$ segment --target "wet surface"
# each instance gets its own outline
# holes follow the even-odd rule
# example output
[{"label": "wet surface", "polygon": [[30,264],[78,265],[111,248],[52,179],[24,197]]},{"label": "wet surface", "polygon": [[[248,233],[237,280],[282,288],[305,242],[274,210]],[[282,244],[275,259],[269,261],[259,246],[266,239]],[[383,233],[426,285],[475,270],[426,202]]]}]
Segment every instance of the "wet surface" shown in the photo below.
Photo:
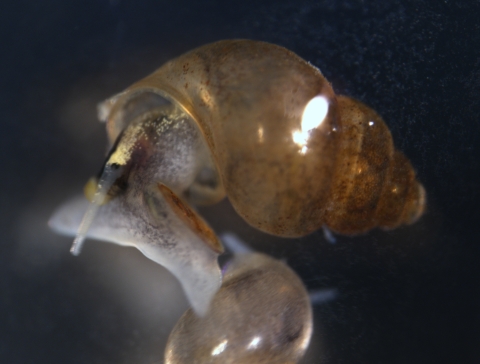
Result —
[{"label": "wet surface", "polygon": [[480,359],[480,310],[478,222],[479,211],[480,67],[480,4],[427,1],[376,1],[367,3],[346,1],[239,1],[157,2],[88,1],[71,3],[54,0],[39,2],[25,1],[2,5],[0,35],[2,42],[0,97],[2,189],[0,195],[0,363],[161,363],[168,333],[188,306],[179,285],[166,271],[134,250],[88,240],[79,258],[69,254],[71,239],[54,235],[47,227],[48,217],[62,201],[82,191],[84,183],[99,170],[106,151],[105,127],[96,120],[96,104],[146,75],[171,58],[199,45],[226,38],[249,38],[273,42],[289,48],[321,69],[337,93],[353,96],[376,109],[392,131],[395,145],[408,156],[428,194],[427,213],[416,224],[388,232],[377,230],[356,238],[336,237],[336,244],[328,243],[321,230],[301,240],[281,240],[257,232],[240,219],[227,202],[199,210],[216,232],[234,232],[256,249],[285,261],[298,273],[309,290],[336,288],[337,299],[314,307],[314,334],[303,363],[477,363]]}]

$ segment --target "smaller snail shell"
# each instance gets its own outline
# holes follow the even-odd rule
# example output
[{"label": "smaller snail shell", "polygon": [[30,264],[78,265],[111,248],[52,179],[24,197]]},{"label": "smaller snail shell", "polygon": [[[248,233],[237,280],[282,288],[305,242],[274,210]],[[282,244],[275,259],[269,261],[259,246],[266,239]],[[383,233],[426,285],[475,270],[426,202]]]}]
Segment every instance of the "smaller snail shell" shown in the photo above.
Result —
[{"label": "smaller snail shell", "polygon": [[187,310],[178,322],[170,335],[165,352],[165,364],[218,363],[227,364],[296,363],[303,355],[308,346],[312,332],[312,314],[309,296],[299,277],[286,265],[279,261],[262,254],[253,253],[234,256],[234,260],[229,264],[220,289],[214,297],[207,313],[202,319],[191,310]]}]

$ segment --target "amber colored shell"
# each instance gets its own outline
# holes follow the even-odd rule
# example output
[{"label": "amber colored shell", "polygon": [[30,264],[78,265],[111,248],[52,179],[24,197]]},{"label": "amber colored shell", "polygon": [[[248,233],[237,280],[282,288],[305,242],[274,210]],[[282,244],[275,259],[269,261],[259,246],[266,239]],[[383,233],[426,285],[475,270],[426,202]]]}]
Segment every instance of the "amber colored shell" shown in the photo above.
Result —
[{"label": "amber colored shell", "polygon": [[[115,98],[113,102],[133,93],[153,92],[178,103],[197,123],[205,137],[222,180],[228,197],[238,213],[253,226],[271,234],[293,237],[306,235],[326,225],[336,232],[347,234],[361,233],[375,227],[391,228],[414,221],[423,213],[425,205],[425,191],[415,179],[415,174],[408,160],[394,148],[390,132],[379,115],[365,105],[348,97],[336,96],[330,84],[316,68],[285,48],[267,43],[248,40],[226,40],[203,46],[174,59]],[[328,113],[321,125],[311,131],[308,143],[302,151],[292,136],[301,126],[303,112],[308,102],[320,94],[328,103]],[[112,143],[125,126],[115,118],[109,118],[107,127]],[[117,102],[111,114],[115,115],[115,108],[122,107],[122,102]]]},{"label": "amber colored shell", "polygon": [[396,227],[403,223],[410,223],[416,221],[423,212],[425,205],[425,192],[423,186],[415,180],[415,174],[409,161],[400,151],[395,150],[390,131],[380,116],[374,111],[357,100],[344,96],[337,96],[338,106],[341,118],[341,135],[335,171],[328,206],[325,212],[325,224],[333,230],[347,234],[353,234],[366,231],[377,226],[389,229]]}]

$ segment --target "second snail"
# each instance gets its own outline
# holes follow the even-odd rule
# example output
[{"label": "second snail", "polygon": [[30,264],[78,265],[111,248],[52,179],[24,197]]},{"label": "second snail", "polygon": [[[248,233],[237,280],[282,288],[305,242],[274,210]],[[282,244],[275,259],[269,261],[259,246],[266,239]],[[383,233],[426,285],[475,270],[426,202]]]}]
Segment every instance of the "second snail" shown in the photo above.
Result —
[{"label": "second snail", "polygon": [[375,227],[390,229],[415,222],[425,211],[426,194],[407,158],[395,148],[388,127],[376,112],[362,103],[347,96],[337,95],[319,70],[292,52],[280,46],[252,40],[225,40],[200,47],[166,63],[156,71],[100,105],[99,116],[106,124],[110,148],[106,161],[98,177],[90,180],[85,189],[90,205],[78,199],[63,206],[51,220],[51,225],[60,232],[77,236],[71,252],[78,254],[85,236],[136,247],[149,258],[166,267],[178,278],[197,313],[205,313],[211,298],[220,287],[221,276],[216,257],[224,251],[215,234],[195,211],[194,205],[217,203],[226,195],[239,215],[253,226],[265,232],[284,237],[300,237],[326,226],[336,233],[352,235],[365,232]]}]

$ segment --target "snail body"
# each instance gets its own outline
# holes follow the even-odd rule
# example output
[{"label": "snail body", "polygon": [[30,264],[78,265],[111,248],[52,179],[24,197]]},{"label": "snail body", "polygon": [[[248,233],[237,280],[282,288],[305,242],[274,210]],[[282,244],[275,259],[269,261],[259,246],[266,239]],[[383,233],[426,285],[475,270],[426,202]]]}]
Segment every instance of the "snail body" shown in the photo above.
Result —
[{"label": "snail body", "polygon": [[[205,147],[200,142],[201,138],[196,135],[197,129],[193,128],[186,115],[179,110],[174,110],[168,105],[149,114],[147,123],[141,114],[122,134],[123,144],[114,147],[101,174],[98,190],[105,190],[103,195],[96,192],[90,198],[94,200],[91,204],[84,198],[78,198],[68,201],[57,210],[50,220],[50,226],[58,232],[67,235],[74,235],[78,233],[75,243],[82,234],[91,238],[137,248],[146,256],[166,268],[178,278],[192,306],[199,315],[204,314],[212,297],[221,285],[221,273],[217,260],[218,255],[223,252],[223,247],[210,227],[185,203],[166,185],[177,186],[176,191],[193,183],[199,166],[204,164],[200,156]],[[72,253],[78,254],[81,243],[72,246]],[[130,163],[123,165],[122,159],[129,152]],[[158,180],[158,173],[162,174],[162,183],[152,183]],[[86,187],[86,196],[90,195],[90,182]],[[160,132],[162,143],[155,143]],[[153,154],[151,142],[156,144]],[[101,188],[104,183],[109,186],[105,189]],[[171,116],[176,119],[172,124]],[[95,200],[100,196],[100,202]],[[86,226],[88,230],[81,230]]]},{"label": "snail body", "polygon": [[298,276],[287,266],[281,262],[260,253],[236,255],[226,270],[222,286],[213,299],[209,309],[204,317],[199,317],[190,309],[180,318],[170,335],[165,351],[165,364],[208,363],[237,363],[251,364],[296,363],[303,355],[308,346],[312,332],[312,313],[310,301],[307,292]]},{"label": "snail body", "polygon": [[62,233],[77,235],[71,252],[78,254],[85,238],[89,237],[137,247],[148,257],[172,271],[179,279],[196,312],[203,315],[222,280],[216,259],[223,249],[214,233],[191,206],[218,202],[226,195],[238,213],[251,225],[270,234],[286,237],[304,236],[324,226],[343,234],[359,234],[375,227],[392,228],[417,221],[425,209],[425,192],[408,160],[394,146],[389,130],[379,115],[365,105],[349,97],[337,95],[318,69],[283,47],[251,40],[227,40],[206,45],[178,57],[99,106],[99,118],[106,123],[110,150],[101,173],[87,184],[85,192],[91,203],[88,208],[77,201],[63,207],[51,220],[51,226]]}]

